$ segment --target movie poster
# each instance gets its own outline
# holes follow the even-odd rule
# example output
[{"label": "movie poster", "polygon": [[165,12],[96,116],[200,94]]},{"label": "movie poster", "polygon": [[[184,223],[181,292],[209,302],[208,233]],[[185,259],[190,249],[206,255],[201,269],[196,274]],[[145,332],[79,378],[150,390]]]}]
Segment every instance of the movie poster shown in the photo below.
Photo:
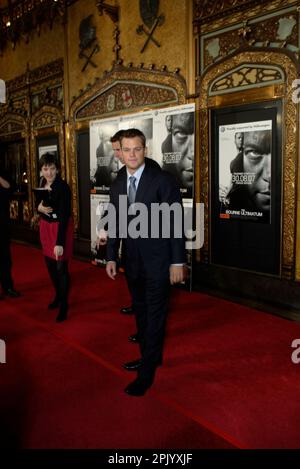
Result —
[{"label": "movie poster", "polygon": [[163,169],[172,173],[177,181],[183,198],[189,199],[193,198],[194,170],[194,144],[195,122],[195,104],[189,104],[122,116],[117,118],[97,120],[90,123],[90,170],[91,192],[108,194],[111,184],[116,177],[118,170],[123,166],[114,155],[110,139],[117,131],[130,128],[137,128],[146,135],[147,156],[158,162]]},{"label": "movie poster", "polygon": [[188,105],[177,106],[154,111],[153,127],[154,137],[154,146],[153,151],[154,157],[159,163],[163,169],[172,173],[178,183],[183,198],[189,199],[193,198],[194,171],[194,145],[195,123],[195,107],[193,103]]},{"label": "movie poster", "polygon": [[112,183],[116,177],[119,169],[119,160],[114,155],[114,153],[110,139],[119,129],[119,119],[101,119],[103,120],[92,121],[90,124],[90,175],[91,189],[92,193],[97,193],[108,194]]},{"label": "movie poster", "polygon": [[[142,131],[146,137],[147,157],[152,158],[165,170],[173,174],[178,183],[181,192],[186,219],[191,214],[193,205],[194,169],[195,104],[189,104],[142,112],[90,122],[90,160],[91,204],[91,247],[94,263],[103,263],[104,247],[97,248],[96,215],[96,210],[100,210],[98,205],[108,201],[110,187],[117,175],[118,171],[123,165],[114,155],[110,139],[118,130],[124,130],[130,128],[136,128]],[[191,252],[188,252],[188,266],[191,267]]]},{"label": "movie poster", "polygon": [[271,223],[271,194],[272,124],[272,120],[270,120],[219,126],[218,132],[219,136],[219,186],[220,218],[245,220],[264,223]]}]

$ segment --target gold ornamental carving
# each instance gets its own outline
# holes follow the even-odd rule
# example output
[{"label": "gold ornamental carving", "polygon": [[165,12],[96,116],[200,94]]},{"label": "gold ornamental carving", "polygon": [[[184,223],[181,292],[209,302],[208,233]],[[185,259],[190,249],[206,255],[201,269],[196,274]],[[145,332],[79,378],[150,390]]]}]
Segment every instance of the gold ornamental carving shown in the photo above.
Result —
[{"label": "gold ornamental carving", "polygon": [[243,14],[245,10],[257,5],[263,6],[261,5],[267,2],[269,0],[217,0],[213,1],[209,0],[194,0],[194,23],[202,25],[221,17],[227,16],[231,16],[237,13]]},{"label": "gold ornamental carving", "polygon": [[44,128],[51,127],[56,125],[58,121],[57,122],[57,117],[55,114],[51,113],[43,113],[35,122],[35,129],[39,129]]},{"label": "gold ornamental carving", "polygon": [[226,17],[226,26],[227,28],[238,23],[244,23],[246,18],[248,20],[260,16],[262,12],[262,2],[263,4],[263,8],[264,16],[281,8],[295,5],[295,0],[275,0],[271,1],[265,0],[240,0],[240,5],[231,11],[227,8],[222,8],[223,4],[228,5],[228,2],[232,2],[236,0],[229,0],[225,1],[221,0],[212,3],[211,0],[207,0],[203,3],[202,0],[193,0],[201,7],[205,3],[215,4],[215,8],[219,8],[221,10],[219,15],[208,14],[205,18],[205,21],[201,21],[196,16],[196,10],[194,10],[194,26],[196,31],[201,28],[201,34],[208,33],[224,28],[224,17]]},{"label": "gold ornamental carving", "polygon": [[236,69],[213,81],[211,85],[209,94],[219,94],[223,92],[229,92],[240,91],[244,88],[245,89],[257,88],[257,85],[266,85],[276,83],[282,83],[284,80],[284,73],[277,67],[272,67],[256,66],[252,64],[244,65]]},{"label": "gold ornamental carving", "polygon": [[95,98],[76,113],[76,120],[91,118],[98,115],[108,114],[119,112],[126,112],[133,111],[146,105],[149,106],[168,105],[177,103],[177,96],[173,89],[171,88],[154,85],[130,83],[125,82],[116,84]]},{"label": "gold ornamental carving", "polygon": [[10,113],[5,115],[0,119],[0,133],[1,137],[4,136],[10,137],[17,133],[20,134],[26,129],[26,122],[24,118],[20,116],[15,114]]},{"label": "gold ornamental carving", "polygon": [[[282,259],[281,272],[283,277],[292,278],[295,267],[295,246],[296,224],[295,210],[296,204],[296,175],[298,146],[297,111],[297,106],[292,99],[293,88],[292,84],[299,74],[295,64],[286,53],[263,51],[259,52],[247,51],[236,55],[210,68],[204,75],[200,84],[200,113],[201,117],[200,130],[200,136],[202,140],[200,148],[200,161],[196,164],[196,168],[200,168],[200,186],[196,188],[196,201],[205,203],[205,240],[203,253],[209,253],[209,208],[210,204],[209,197],[209,175],[210,159],[209,154],[210,148],[208,128],[210,124],[209,110],[212,106],[212,99],[215,106],[218,97],[222,106],[222,95],[209,98],[209,91],[212,83],[220,77],[241,66],[253,64],[255,68],[266,65],[281,68],[285,78],[285,86],[280,88],[271,87],[274,92],[273,99],[279,98],[275,91],[280,92],[283,97],[283,119],[285,123],[282,128],[283,136],[283,186],[282,191],[283,195],[282,210]],[[248,90],[249,95],[247,100],[247,90],[239,94],[244,96],[244,101],[239,100],[239,104],[265,101],[268,87],[262,87],[257,90],[256,99],[252,99],[254,90]],[[238,104],[235,98],[238,93],[227,93],[226,98],[226,106]]]}]

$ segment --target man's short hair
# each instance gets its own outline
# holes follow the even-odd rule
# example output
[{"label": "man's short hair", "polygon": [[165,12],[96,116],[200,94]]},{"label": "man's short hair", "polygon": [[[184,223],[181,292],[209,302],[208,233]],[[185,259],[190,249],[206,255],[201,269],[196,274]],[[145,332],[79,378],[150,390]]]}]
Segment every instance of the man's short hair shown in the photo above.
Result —
[{"label": "man's short hair", "polygon": [[134,128],[130,128],[128,129],[123,131],[122,135],[120,138],[120,143],[122,147],[122,142],[124,138],[132,138],[139,137],[142,143],[143,147],[147,146],[146,145],[146,138],[143,132],[142,132],[138,129]]},{"label": "man's short hair", "polygon": [[121,138],[122,134],[123,136],[124,130],[120,130],[118,131],[110,138],[110,142],[112,143],[114,142],[118,142],[116,141],[120,142]]},{"label": "man's short hair", "polygon": [[49,166],[53,164],[55,165],[58,170],[59,168],[59,164],[55,153],[47,152],[43,154],[39,160],[39,169],[41,170],[43,166]]}]

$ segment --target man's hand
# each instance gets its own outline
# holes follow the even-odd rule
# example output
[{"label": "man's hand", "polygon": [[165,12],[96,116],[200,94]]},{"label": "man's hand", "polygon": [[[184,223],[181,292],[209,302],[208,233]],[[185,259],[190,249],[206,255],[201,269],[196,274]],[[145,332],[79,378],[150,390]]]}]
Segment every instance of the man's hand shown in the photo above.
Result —
[{"label": "man's hand", "polygon": [[96,244],[97,248],[99,249],[100,246],[103,246],[107,244],[107,233],[106,231],[101,229],[99,235],[98,237],[97,235]]},{"label": "man's hand", "polygon": [[0,176],[0,187],[1,185],[4,189],[8,189],[10,188],[10,184],[7,180]]},{"label": "man's hand", "polygon": [[184,265],[180,266],[172,265],[170,267],[170,281],[171,285],[178,283],[180,283],[184,281],[187,275],[186,266]]},{"label": "man's hand", "polygon": [[96,241],[96,245],[99,250],[100,245],[101,246],[103,246],[107,244],[107,239],[101,238],[98,237]]},{"label": "man's hand", "polygon": [[58,257],[62,256],[64,251],[64,250],[63,246],[57,245],[54,248],[54,255],[57,261],[58,259]]},{"label": "man's hand", "polygon": [[48,216],[49,216],[50,213],[54,211],[53,210],[51,207],[47,207],[43,205],[43,201],[42,200],[38,206],[38,211]]},{"label": "man's hand", "polygon": [[106,272],[109,277],[113,280],[115,280],[115,277],[117,273],[116,264],[116,262],[114,261],[108,261],[106,265]]},{"label": "man's hand", "polygon": [[219,188],[219,201],[225,205],[228,205],[229,203],[228,195],[229,193],[231,188],[227,186],[223,185],[220,185]]}]

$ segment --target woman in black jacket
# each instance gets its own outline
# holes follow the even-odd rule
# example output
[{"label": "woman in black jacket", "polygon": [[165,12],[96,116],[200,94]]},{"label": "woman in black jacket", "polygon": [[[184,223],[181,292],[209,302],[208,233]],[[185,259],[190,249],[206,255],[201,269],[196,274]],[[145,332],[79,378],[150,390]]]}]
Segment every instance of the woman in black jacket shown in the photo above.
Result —
[{"label": "woman in black jacket", "polygon": [[62,322],[67,318],[68,306],[68,296],[70,279],[68,267],[68,262],[72,255],[73,243],[73,225],[71,217],[71,192],[68,185],[58,174],[58,165],[55,155],[50,153],[46,153],[40,158],[39,165],[42,177],[42,185],[39,196],[40,202],[38,206],[38,210],[41,214],[40,227],[40,237],[44,256],[48,271],[55,290],[55,296],[52,302],[48,306],[49,309],[59,308],[59,313],[56,319],[57,322]]}]

